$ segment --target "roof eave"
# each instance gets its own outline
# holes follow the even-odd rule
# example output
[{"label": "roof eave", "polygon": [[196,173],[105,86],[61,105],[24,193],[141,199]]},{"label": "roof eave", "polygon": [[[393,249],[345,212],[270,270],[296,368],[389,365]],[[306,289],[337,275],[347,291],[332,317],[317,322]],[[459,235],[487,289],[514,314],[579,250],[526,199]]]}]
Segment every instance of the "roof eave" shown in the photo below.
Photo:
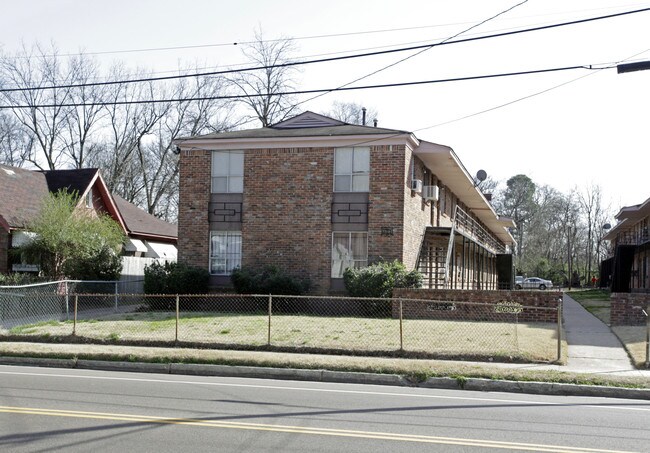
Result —
[{"label": "roof eave", "polygon": [[200,138],[178,139],[172,142],[183,150],[201,149],[208,150],[243,149],[293,148],[356,146],[372,146],[406,144],[413,148],[417,147],[419,142],[413,134],[405,132],[397,134],[372,134],[336,135],[319,135],[299,137],[277,137],[255,138]]}]

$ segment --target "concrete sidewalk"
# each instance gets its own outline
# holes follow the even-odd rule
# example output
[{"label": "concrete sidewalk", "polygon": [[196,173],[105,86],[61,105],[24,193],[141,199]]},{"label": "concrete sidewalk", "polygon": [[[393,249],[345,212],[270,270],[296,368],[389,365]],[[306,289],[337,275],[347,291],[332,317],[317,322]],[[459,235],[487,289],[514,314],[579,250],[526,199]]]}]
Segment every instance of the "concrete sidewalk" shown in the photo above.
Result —
[{"label": "concrete sidewalk", "polygon": [[565,294],[563,298],[563,310],[564,326],[568,348],[568,356],[567,365],[564,370],[572,372],[597,373],[624,373],[636,371],[626,351],[620,341],[608,326],[570,297]]}]

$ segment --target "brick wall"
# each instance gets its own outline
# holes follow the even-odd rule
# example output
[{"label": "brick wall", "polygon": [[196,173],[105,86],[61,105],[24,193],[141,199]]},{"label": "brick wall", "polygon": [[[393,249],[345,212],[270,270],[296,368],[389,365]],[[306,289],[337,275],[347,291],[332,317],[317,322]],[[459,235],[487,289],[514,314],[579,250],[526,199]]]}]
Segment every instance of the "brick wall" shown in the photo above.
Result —
[{"label": "brick wall", "polygon": [[9,241],[10,237],[8,232],[3,229],[0,229],[0,273],[8,273],[8,259]]},{"label": "brick wall", "polygon": [[406,188],[405,145],[392,145],[390,146],[371,146],[369,207],[368,218],[368,255],[371,263],[381,259],[389,261],[403,259],[404,217],[404,195]]},{"label": "brick wall", "polygon": [[[431,222],[431,206],[433,202],[426,203],[423,199],[421,195],[410,190],[410,184],[413,179],[421,179],[427,186],[427,181],[424,174],[424,164],[417,158],[412,159],[412,152],[408,149],[405,155],[405,162],[406,174],[404,178],[405,183],[402,190],[404,199],[404,224],[403,251],[402,260],[408,270],[415,269],[417,264],[416,261],[421,248],[423,235],[426,227]],[[412,177],[411,170],[412,164],[414,167],[414,178]]]},{"label": "brick wall", "polygon": [[[393,298],[414,299],[418,300],[402,302],[402,314],[404,318],[419,319],[451,319],[497,321],[512,321],[512,315],[495,312],[494,306],[481,306],[457,304],[453,306],[453,302],[468,302],[494,304],[501,302],[515,302],[524,306],[522,312],[518,314],[517,320],[521,322],[534,322],[557,323],[557,308],[563,293],[552,291],[491,291],[469,290],[423,289],[413,289],[395,288],[393,292]],[[399,302],[394,301],[392,305],[392,313],[395,318],[399,317]],[[433,302],[421,302],[421,300]],[[551,307],[553,310],[545,310]]]},{"label": "brick wall", "polygon": [[332,239],[331,210],[333,187],[333,170],[334,148],[288,148],[278,149],[245,150],[244,195],[242,231],[243,266],[277,265],[291,274],[309,277],[316,293],[328,292],[331,272],[331,243]]},{"label": "brick wall", "polygon": [[647,321],[646,317],[643,312],[644,309],[648,314],[650,307],[650,293],[612,293],[610,297],[611,302],[610,325],[645,325]]},{"label": "brick wall", "polygon": [[202,150],[187,150],[182,152],[180,160],[179,176],[180,186],[179,192],[178,247],[178,260],[187,264],[204,268],[208,268],[209,254],[209,236],[208,207],[210,195],[211,175],[211,152]]}]

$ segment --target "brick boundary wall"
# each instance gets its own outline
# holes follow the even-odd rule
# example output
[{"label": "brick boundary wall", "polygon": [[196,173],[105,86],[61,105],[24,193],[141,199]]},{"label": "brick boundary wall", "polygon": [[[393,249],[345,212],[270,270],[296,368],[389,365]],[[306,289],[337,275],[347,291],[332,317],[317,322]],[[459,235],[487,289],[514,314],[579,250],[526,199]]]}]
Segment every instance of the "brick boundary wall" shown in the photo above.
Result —
[{"label": "brick boundary wall", "polygon": [[[512,315],[497,313],[492,306],[467,305],[459,304],[452,309],[445,310],[443,304],[450,302],[467,302],[491,304],[506,302],[514,302],[523,305],[523,311],[518,314],[517,320],[523,322],[557,323],[558,316],[556,310],[562,297],[562,292],[556,291],[519,291],[498,290],[494,291],[476,290],[420,289],[394,288],[393,293],[393,299],[419,299],[402,302],[402,314],[404,318],[427,319],[442,319],[507,321],[512,320]],[[394,300],[392,304],[392,318],[399,318],[399,302]],[[433,308],[428,300],[437,305]],[[551,308],[554,310],[546,310],[542,308]]]},{"label": "brick boundary wall", "polygon": [[610,325],[645,325],[647,321],[646,317],[643,312],[644,309],[647,313],[650,307],[650,294],[646,293],[612,293],[610,297],[611,302]]}]

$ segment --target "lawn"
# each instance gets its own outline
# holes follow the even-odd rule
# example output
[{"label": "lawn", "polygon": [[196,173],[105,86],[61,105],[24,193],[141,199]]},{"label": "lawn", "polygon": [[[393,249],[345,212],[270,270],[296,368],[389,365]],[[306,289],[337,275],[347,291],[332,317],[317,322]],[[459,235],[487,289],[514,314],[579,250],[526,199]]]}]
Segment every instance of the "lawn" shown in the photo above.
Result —
[{"label": "lawn", "polygon": [[[493,357],[497,360],[555,361],[557,353],[556,325],[552,324],[420,320],[404,320],[402,334],[404,350],[415,355],[449,357]],[[382,319],[351,317],[336,317],[297,315],[275,315],[271,321],[271,346],[298,350],[309,348],[313,350],[348,351],[355,353],[390,353],[400,350],[400,320],[387,318]],[[178,341],[218,346],[243,346],[262,347],[267,346],[269,331],[267,314],[203,313],[182,313],[178,325]],[[76,336],[87,339],[114,342],[174,342],[176,337],[176,320],[174,312],[142,312],[110,315],[96,319],[77,321]],[[63,339],[72,333],[73,325],[71,321],[49,321],[15,327],[0,334],[18,336],[37,336]]]}]

